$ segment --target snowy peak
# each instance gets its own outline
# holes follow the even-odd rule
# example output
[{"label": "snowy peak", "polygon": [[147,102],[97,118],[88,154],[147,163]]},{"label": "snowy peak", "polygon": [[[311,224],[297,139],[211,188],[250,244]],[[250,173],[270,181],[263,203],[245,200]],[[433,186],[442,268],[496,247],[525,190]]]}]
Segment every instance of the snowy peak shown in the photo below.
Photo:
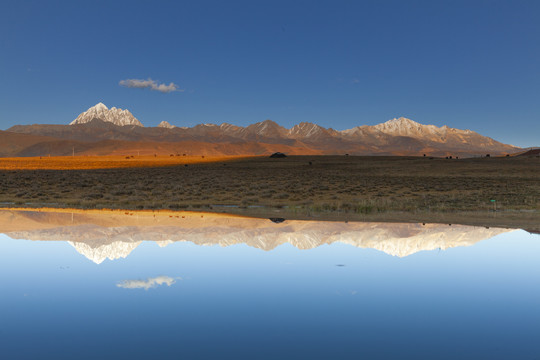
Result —
[{"label": "snowy peak", "polygon": [[122,126],[131,125],[143,127],[142,123],[132,115],[130,111],[113,107],[109,110],[104,104],[100,102],[86,111],[82,113],[74,120],[69,125],[84,124],[89,122],[95,119],[101,120],[105,122],[110,122],[118,126]]},{"label": "snowy peak", "polygon": [[99,110],[108,110],[107,106],[100,102],[99,103],[95,105],[96,106],[90,108],[89,110],[91,109],[95,109],[96,111]]},{"label": "snowy peak", "polygon": [[467,130],[463,130],[451,128],[445,125],[441,127],[438,127],[434,125],[424,125],[403,117],[395,118],[384,123],[373,126],[371,128],[386,134],[394,136],[406,136],[416,138],[431,139],[434,137],[440,139],[445,139],[450,133],[455,134],[461,134],[465,135],[474,134],[474,132]]},{"label": "snowy peak", "polygon": [[165,121],[163,121],[157,126],[161,128],[166,128],[171,129],[177,127],[173,125],[172,126],[169,122]]},{"label": "snowy peak", "polygon": [[288,132],[288,136],[291,138],[309,138],[314,137],[326,132],[326,130],[320,126],[312,123],[306,122],[301,122],[301,123],[292,127]]},{"label": "snowy peak", "polygon": [[423,126],[423,125],[410,119],[403,117],[398,117],[400,118],[395,118],[387,121],[384,123],[379,125],[382,125],[386,124],[387,126],[406,127],[416,127]]},{"label": "snowy peak", "polygon": [[373,126],[373,128],[387,134],[394,135],[409,136],[412,134],[418,134],[422,133],[425,127],[430,125],[423,125],[412,120],[402,117],[398,118],[395,118],[384,123]]},{"label": "snowy peak", "polygon": [[264,120],[266,121],[256,123],[248,126],[245,129],[248,133],[263,137],[276,138],[283,137],[284,134],[286,134],[287,130],[275,122],[271,120]]}]

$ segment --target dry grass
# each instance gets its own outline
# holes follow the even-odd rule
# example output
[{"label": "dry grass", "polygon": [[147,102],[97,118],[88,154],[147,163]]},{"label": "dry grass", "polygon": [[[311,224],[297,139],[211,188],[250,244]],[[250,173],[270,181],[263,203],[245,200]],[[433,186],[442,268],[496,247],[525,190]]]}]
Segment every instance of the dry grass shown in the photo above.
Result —
[{"label": "dry grass", "polygon": [[[188,163],[180,156],[182,167],[163,158],[163,167],[156,168],[146,167],[134,168],[135,158],[128,168],[81,170],[34,170],[0,171],[0,201],[6,206],[37,207],[47,206],[84,208],[201,210],[228,211],[228,206],[245,207],[286,208],[307,213],[331,213],[338,212],[369,214],[391,211],[416,211],[439,212],[466,211],[487,211],[494,208],[492,200],[496,200],[497,210],[517,210],[538,211],[540,207],[540,158],[494,158],[451,160],[408,157],[298,156],[283,159],[255,158],[227,158],[228,163],[215,158],[204,158],[205,163]],[[142,167],[157,163],[141,161]]]},{"label": "dry grass", "polygon": [[115,156],[68,156],[46,157],[30,157],[0,158],[0,170],[79,170],[98,169],[131,168],[156,167],[175,166],[187,164],[193,164],[219,162],[237,159],[241,157],[237,156],[186,156],[182,154],[171,154],[167,156],[160,155],[154,156],[139,156],[135,155]]}]

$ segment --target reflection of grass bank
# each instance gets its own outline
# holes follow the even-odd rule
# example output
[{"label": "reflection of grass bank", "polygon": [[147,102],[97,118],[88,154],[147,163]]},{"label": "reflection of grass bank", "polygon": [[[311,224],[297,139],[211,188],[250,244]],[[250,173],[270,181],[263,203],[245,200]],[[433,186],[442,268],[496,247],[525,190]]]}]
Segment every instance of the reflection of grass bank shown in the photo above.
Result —
[{"label": "reflection of grass bank", "polygon": [[228,213],[246,216],[303,220],[340,221],[388,222],[430,223],[455,224],[490,227],[519,228],[540,233],[540,211],[521,211],[517,210],[497,211],[454,211],[450,212],[408,211],[397,211],[375,212],[365,214],[359,213],[336,211],[323,211],[319,212],[298,208],[265,208],[258,207],[254,208],[227,208]]},{"label": "reflection of grass bank", "polygon": [[495,205],[489,200],[496,200],[497,210],[540,210],[540,160],[536,158],[493,158],[453,160],[405,157],[300,156],[281,159],[255,158],[231,161],[168,167],[80,170],[34,170],[0,171],[0,202],[23,207],[38,207],[45,206],[87,208],[199,210],[225,211],[227,205],[248,209],[256,207],[306,214],[328,214],[373,215],[394,212],[446,213],[453,212],[489,212]]},{"label": "reflection of grass bank", "polygon": [[42,207],[38,209],[32,208],[16,208],[4,207],[0,209],[11,211],[15,210],[54,214],[63,214],[69,216],[64,218],[66,224],[73,224],[73,214],[86,215],[104,215],[108,222],[116,226],[119,221],[118,217],[134,219],[139,226],[143,220],[160,218],[175,222],[185,218],[198,219],[242,217],[271,219],[276,222],[280,222],[288,220],[304,220],[348,222],[378,222],[413,223],[438,223],[450,226],[457,224],[488,227],[519,228],[534,232],[540,233],[540,213],[536,211],[514,211],[488,212],[484,211],[470,212],[433,212],[417,211],[413,212],[393,211],[365,214],[337,211],[327,211],[315,212],[307,208],[286,206],[282,207],[240,206],[202,206],[198,209],[182,210],[169,210],[165,209],[155,210],[101,209],[51,208]]}]

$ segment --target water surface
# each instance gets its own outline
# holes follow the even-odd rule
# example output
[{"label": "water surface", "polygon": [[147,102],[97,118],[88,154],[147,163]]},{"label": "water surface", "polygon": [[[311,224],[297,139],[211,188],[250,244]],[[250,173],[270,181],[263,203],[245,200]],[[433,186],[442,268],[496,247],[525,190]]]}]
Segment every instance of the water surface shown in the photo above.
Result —
[{"label": "water surface", "polygon": [[406,224],[287,221],[280,222],[212,214],[176,213],[121,213],[0,211],[0,358],[5,359],[53,358],[57,359],[136,358],[189,359],[215,358],[276,359],[290,358],[441,359],[540,359],[540,346],[537,341],[540,330],[540,236],[520,230],[441,224]]}]

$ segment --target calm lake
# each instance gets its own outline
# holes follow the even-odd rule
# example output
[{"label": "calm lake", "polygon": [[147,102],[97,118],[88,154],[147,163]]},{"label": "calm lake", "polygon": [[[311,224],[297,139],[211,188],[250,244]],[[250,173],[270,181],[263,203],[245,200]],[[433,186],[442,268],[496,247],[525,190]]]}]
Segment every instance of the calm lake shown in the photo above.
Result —
[{"label": "calm lake", "polygon": [[4,211],[0,211],[0,359],[423,359],[540,359],[540,235],[521,230],[441,224],[410,224],[273,220],[204,213],[81,211]]}]

